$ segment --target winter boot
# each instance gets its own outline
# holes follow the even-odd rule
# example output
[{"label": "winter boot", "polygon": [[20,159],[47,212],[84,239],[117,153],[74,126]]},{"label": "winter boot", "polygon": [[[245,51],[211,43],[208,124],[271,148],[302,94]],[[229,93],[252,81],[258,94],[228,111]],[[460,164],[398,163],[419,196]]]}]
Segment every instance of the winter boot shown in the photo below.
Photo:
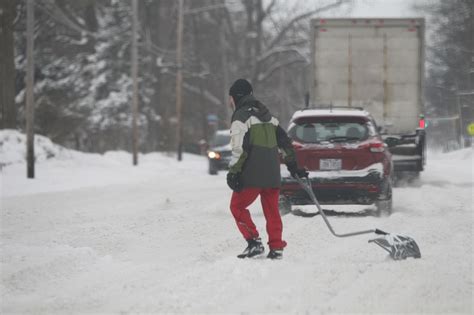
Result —
[{"label": "winter boot", "polygon": [[248,258],[256,256],[261,254],[264,253],[264,249],[265,250],[260,238],[255,238],[247,240],[248,244],[247,248],[243,251],[244,252],[236,257],[240,258]]},{"label": "winter boot", "polygon": [[282,259],[283,249],[271,249],[268,255],[267,254],[267,258],[272,259]]}]

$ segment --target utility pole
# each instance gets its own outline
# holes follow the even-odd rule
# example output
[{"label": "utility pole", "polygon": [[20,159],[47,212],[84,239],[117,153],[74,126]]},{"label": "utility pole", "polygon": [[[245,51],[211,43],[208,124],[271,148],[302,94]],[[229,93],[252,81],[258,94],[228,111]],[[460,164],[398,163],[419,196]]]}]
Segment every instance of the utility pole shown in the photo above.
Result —
[{"label": "utility pole", "polygon": [[[202,138],[207,144],[208,138],[208,123],[207,119],[208,111],[206,102],[204,99],[204,93],[203,80],[205,80],[205,75],[199,77],[199,91],[200,91],[198,107],[200,109],[202,120]],[[201,64],[201,54],[199,36],[198,23],[196,20],[196,15],[192,15],[191,22],[192,20],[193,40],[194,60],[196,64]]]},{"label": "utility pole", "polygon": [[182,128],[182,89],[182,48],[183,26],[183,0],[178,0],[178,11],[177,34],[177,59],[176,92],[176,103],[177,125],[176,135],[177,143],[177,157],[178,161],[182,161]]},{"label": "utility pole", "polygon": [[229,97],[228,94],[229,83],[228,66],[227,52],[226,48],[225,31],[226,31],[225,24],[222,18],[221,22],[221,26],[219,34],[219,37],[221,49],[221,59],[223,79],[223,104],[226,122],[226,126],[230,126],[230,116],[228,102]]},{"label": "utility pole", "polygon": [[138,165],[138,129],[137,125],[138,105],[138,83],[137,79],[138,65],[137,33],[138,17],[137,19],[138,4],[137,0],[132,0],[132,33],[131,62],[131,74],[133,83],[132,106],[132,136],[133,158],[133,165]]},{"label": "utility pole", "polygon": [[35,178],[35,167],[34,144],[34,0],[27,0],[27,62],[26,85],[26,118],[27,148],[27,178]]}]

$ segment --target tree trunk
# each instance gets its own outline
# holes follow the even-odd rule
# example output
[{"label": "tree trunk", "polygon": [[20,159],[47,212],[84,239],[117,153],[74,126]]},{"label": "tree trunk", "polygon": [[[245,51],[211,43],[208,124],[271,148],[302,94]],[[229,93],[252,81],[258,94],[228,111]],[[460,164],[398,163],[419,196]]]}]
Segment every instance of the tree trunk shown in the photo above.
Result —
[{"label": "tree trunk", "polygon": [[0,3],[0,80],[0,101],[2,108],[1,116],[2,116],[1,128],[8,128],[15,129],[17,126],[17,109],[15,105],[15,75],[14,52],[13,23],[15,16],[15,0],[2,0]]},{"label": "tree trunk", "polygon": [[[198,78],[198,84],[200,92],[199,99],[197,103],[198,105],[198,110],[197,112],[201,113],[201,124],[202,128],[201,133],[201,138],[207,142],[208,138],[208,128],[207,117],[208,111],[205,100],[204,101],[203,90],[204,78]],[[198,28],[199,23],[197,19],[196,15],[192,15],[191,19],[193,31],[193,36],[194,58],[195,64],[198,65],[198,69],[200,69],[202,60],[201,53],[201,49],[200,45],[201,43],[201,39],[199,36],[200,32]]]},{"label": "tree trunk", "polygon": [[245,36],[245,46],[244,67],[245,71],[247,74],[252,67],[253,69],[254,60],[253,56],[254,48],[254,9],[254,5],[253,0],[244,0],[244,4],[246,12],[247,24]]}]

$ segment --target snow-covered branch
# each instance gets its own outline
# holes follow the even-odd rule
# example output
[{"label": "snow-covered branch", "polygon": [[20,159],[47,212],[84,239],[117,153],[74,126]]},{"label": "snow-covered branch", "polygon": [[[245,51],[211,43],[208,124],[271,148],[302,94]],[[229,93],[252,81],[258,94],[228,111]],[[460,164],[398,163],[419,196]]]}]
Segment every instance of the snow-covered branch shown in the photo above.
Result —
[{"label": "snow-covered branch", "polygon": [[269,58],[277,54],[288,53],[295,53],[302,57],[303,58],[307,59],[306,58],[305,54],[301,52],[301,50],[295,46],[284,46],[280,47],[276,47],[265,52],[265,53],[258,57],[257,62],[263,62]]},{"label": "snow-covered branch", "polygon": [[56,4],[54,0],[46,0],[42,2],[44,6],[37,2],[35,2],[37,8],[38,8],[47,14],[56,21],[67,27],[72,30],[77,32],[83,36],[86,35],[92,37],[96,37],[97,35],[91,32],[85,27],[77,22],[68,17],[66,13]]},{"label": "snow-covered branch", "polygon": [[[215,106],[222,106],[222,101],[210,92],[207,90],[203,90],[202,92],[204,97]],[[201,94],[201,89],[188,83],[184,82],[183,85],[183,87],[188,91],[197,94]]]},{"label": "snow-covered branch", "polygon": [[[222,106],[222,101],[207,89],[199,87],[192,85],[187,82],[183,82],[183,88],[189,92],[191,92],[200,95],[202,94],[209,102],[216,106]],[[169,71],[165,73],[174,76],[172,77],[176,77],[176,73],[170,72]]]},{"label": "snow-covered branch", "polygon": [[317,14],[336,8],[349,1],[347,0],[338,0],[333,3],[324,6],[304,13],[294,17],[283,27],[277,35],[271,42],[268,47],[270,49],[278,45],[280,41],[284,38],[286,34],[295,24],[301,20],[305,19]]},{"label": "snow-covered branch", "polygon": [[301,59],[296,59],[281,61],[283,62],[273,64],[272,66],[263,73],[260,73],[257,78],[258,82],[262,82],[266,80],[276,71],[281,68],[290,66],[291,65],[298,63],[307,63],[306,59],[300,58]]}]

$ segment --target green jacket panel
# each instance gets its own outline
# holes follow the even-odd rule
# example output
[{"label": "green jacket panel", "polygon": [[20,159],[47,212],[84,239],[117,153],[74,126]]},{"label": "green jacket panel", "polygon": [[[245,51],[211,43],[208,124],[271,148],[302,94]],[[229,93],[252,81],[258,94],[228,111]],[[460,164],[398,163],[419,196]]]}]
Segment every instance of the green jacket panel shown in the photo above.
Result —
[{"label": "green jacket panel", "polygon": [[275,188],[280,187],[280,163],[279,148],[281,149],[286,163],[295,160],[294,150],[291,144],[291,141],[279,124],[278,120],[272,116],[266,107],[251,95],[247,95],[237,104],[237,108],[232,117],[231,134],[232,158],[230,164],[230,172],[241,173],[243,187],[266,188]]}]

